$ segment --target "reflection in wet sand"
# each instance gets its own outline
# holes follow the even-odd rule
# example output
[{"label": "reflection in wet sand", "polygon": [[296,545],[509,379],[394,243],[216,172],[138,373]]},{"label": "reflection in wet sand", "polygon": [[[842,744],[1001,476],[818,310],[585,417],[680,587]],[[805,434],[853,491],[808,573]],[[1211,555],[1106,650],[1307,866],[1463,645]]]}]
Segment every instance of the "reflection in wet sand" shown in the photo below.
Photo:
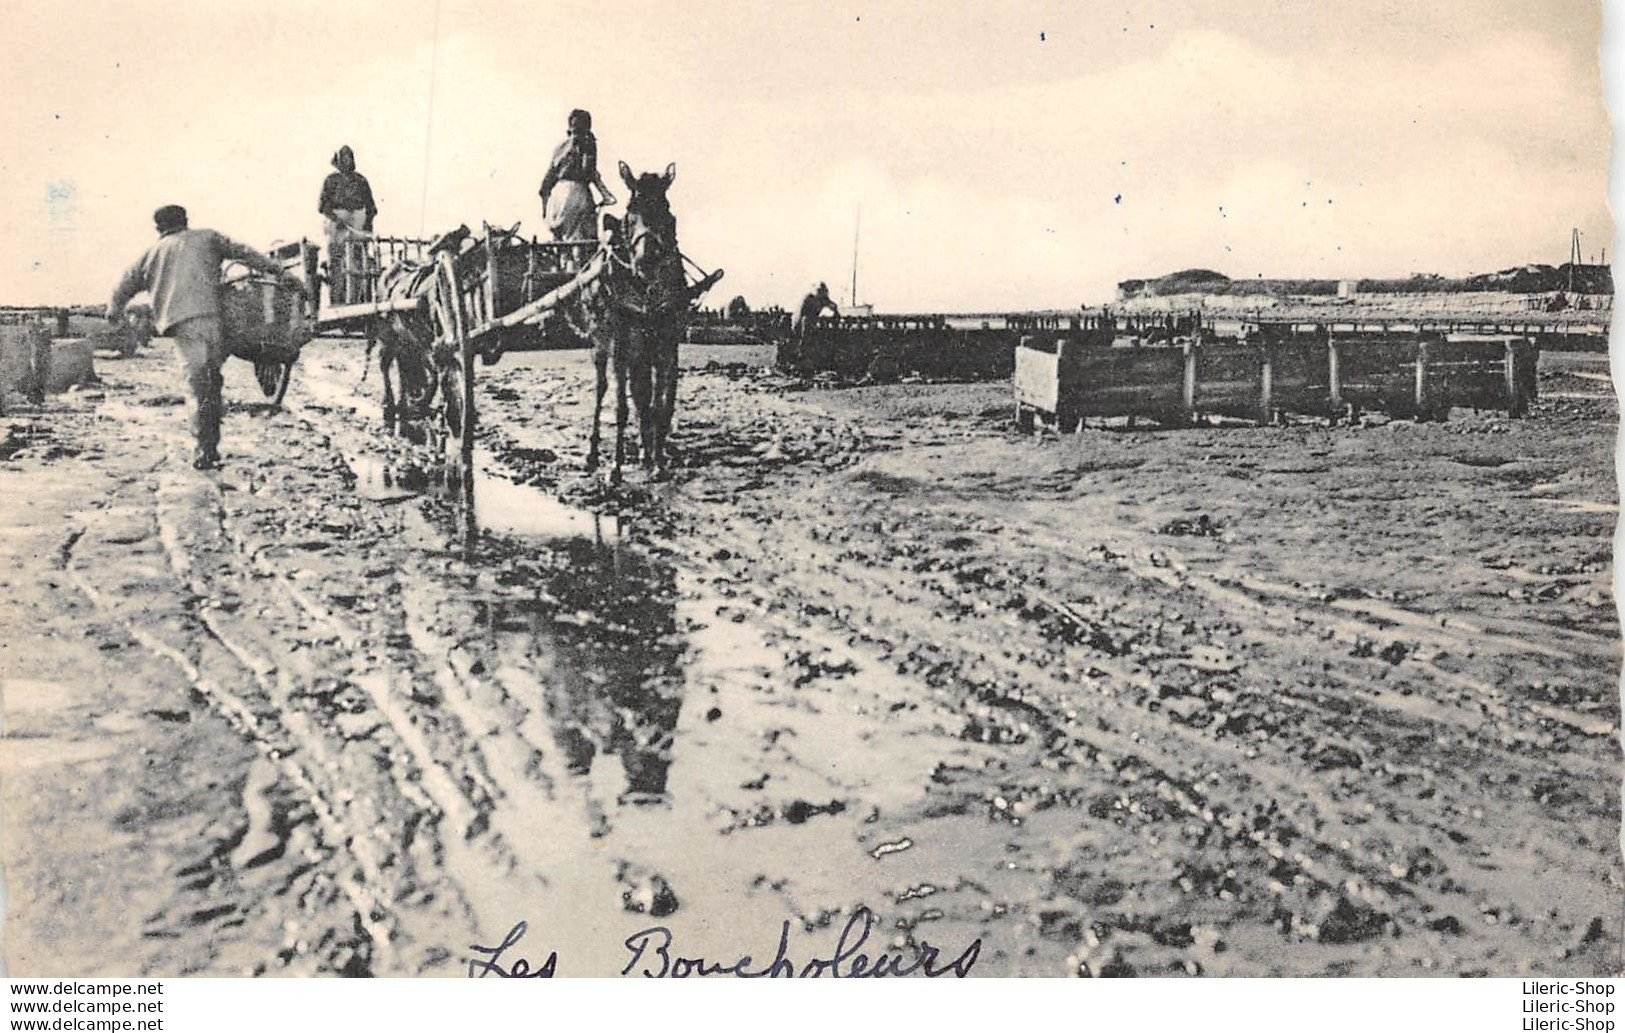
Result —
[{"label": "reflection in wet sand", "polygon": [[385,427],[399,440],[418,446],[409,452],[347,452],[345,461],[354,477],[356,494],[372,502],[387,502],[428,495],[451,505],[461,539],[471,548],[482,533],[533,539],[589,538],[612,542],[621,536],[620,518],[568,506],[539,488],[515,482],[489,472],[500,465],[478,448],[471,456],[462,454],[443,429],[431,422],[390,420]]},{"label": "reflection in wet sand", "polygon": [[666,799],[674,733],[682,701],[682,639],[675,625],[675,577],[670,567],[654,562],[630,545],[610,545],[596,539],[568,539],[549,546],[550,559],[527,584],[531,597],[493,602],[485,610],[486,627],[524,636],[526,652],[547,690],[543,706],[571,775],[589,777],[599,756],[616,756],[625,776],[617,801],[624,804],[655,804]]},{"label": "reflection in wet sand", "polygon": [[618,802],[637,805],[665,802],[674,733],[681,704],[683,642],[675,621],[676,572],[622,536],[621,519],[566,506],[541,490],[486,473],[495,464],[467,461],[432,422],[402,422],[390,427],[398,437],[422,448],[412,455],[351,457],[358,489],[375,498],[393,492],[421,494],[444,502],[467,561],[484,566],[502,565],[503,593],[474,601],[491,656],[523,654],[545,688],[544,709],[569,772],[586,779],[600,756],[616,756],[625,776]]}]

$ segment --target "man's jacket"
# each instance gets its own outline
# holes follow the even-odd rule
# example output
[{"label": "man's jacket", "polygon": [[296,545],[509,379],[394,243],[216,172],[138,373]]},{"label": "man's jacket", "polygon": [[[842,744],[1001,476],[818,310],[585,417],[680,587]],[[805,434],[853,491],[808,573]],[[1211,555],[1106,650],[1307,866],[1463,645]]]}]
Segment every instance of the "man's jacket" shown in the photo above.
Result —
[{"label": "man's jacket", "polygon": [[108,308],[109,319],[118,318],[133,295],[145,289],[151,296],[155,328],[160,335],[182,321],[199,316],[218,315],[221,266],[226,259],[237,260],[254,269],[280,276],[282,267],[272,258],[210,229],[185,229],[167,233],[124,273],[115,290]]}]

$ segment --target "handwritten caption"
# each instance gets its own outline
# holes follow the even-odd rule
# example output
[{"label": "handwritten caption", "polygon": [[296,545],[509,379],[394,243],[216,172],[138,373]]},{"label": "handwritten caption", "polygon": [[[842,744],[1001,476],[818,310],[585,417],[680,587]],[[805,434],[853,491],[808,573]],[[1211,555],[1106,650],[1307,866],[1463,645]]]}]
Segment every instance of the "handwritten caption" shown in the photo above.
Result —
[{"label": "handwritten caption", "polygon": [[[623,941],[627,955],[619,975],[652,978],[676,978],[730,976],[740,978],[803,978],[827,976],[843,978],[923,976],[927,978],[968,976],[979,957],[982,942],[979,936],[949,961],[947,952],[921,939],[916,946],[876,950],[868,944],[879,920],[868,907],[857,907],[849,917],[829,952],[813,951],[802,961],[792,949],[790,920],[783,921],[772,959],[758,961],[758,955],[728,951],[719,959],[687,954],[678,945],[672,928],[656,925],[637,931]],[[469,978],[552,978],[559,972],[558,952],[550,949],[538,963],[539,951],[527,956],[518,949],[530,929],[522,919],[495,946],[471,945],[467,966]]]}]

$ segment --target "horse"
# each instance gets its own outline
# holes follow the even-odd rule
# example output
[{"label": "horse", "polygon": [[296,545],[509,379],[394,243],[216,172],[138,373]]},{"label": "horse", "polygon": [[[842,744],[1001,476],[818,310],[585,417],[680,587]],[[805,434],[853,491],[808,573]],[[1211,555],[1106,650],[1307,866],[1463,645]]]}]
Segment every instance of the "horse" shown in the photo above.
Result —
[{"label": "horse", "polygon": [[[421,309],[389,313],[375,325],[374,335],[379,347],[378,358],[384,393],[383,406],[386,419],[397,416],[415,420],[425,414],[438,386],[432,374],[430,352],[435,333],[429,314]],[[414,262],[403,259],[396,262],[380,276],[379,295],[387,301],[423,297],[434,289],[434,267],[432,263]],[[400,389],[397,397],[391,370],[397,372]]]},{"label": "horse", "polygon": [[[641,309],[630,322],[633,335],[641,338],[639,350],[645,355],[652,380],[648,422],[639,411],[645,465],[663,474],[668,460],[668,442],[675,410],[679,347],[688,319],[691,298],[678,245],[676,221],[669,204],[668,191],[676,176],[675,164],[669,164],[663,174],[648,173],[635,177],[623,161],[618,168],[629,193],[626,216],[620,228],[632,273],[641,288]],[[634,396],[645,389],[643,383],[634,380]]]},{"label": "horse", "polygon": [[[437,335],[433,317],[428,308],[420,304],[418,308],[391,312],[377,323],[373,331],[379,347],[379,365],[383,382],[385,415],[415,419],[425,415],[440,385],[433,373],[445,363],[435,363],[432,351]],[[464,224],[429,243],[425,258],[402,257],[379,277],[378,297],[386,301],[432,298],[437,289],[436,256],[444,250],[457,255],[472,234]],[[486,225],[486,237],[491,247],[506,247],[517,237],[518,225],[506,230]],[[400,389],[398,399],[391,371],[397,372]]]},{"label": "horse", "polygon": [[613,369],[616,387],[616,441],[611,483],[619,483],[624,459],[629,397],[638,415],[642,464],[662,477],[669,457],[667,445],[675,404],[678,346],[686,321],[690,297],[676,240],[676,223],[666,195],[677,173],[673,163],[663,173],[635,176],[623,161],[619,173],[630,191],[624,220],[605,217],[610,239],[577,278],[578,287],[560,305],[559,314],[573,334],[590,344],[595,371],[594,411],[586,468],[596,471],[599,461],[603,402]]}]

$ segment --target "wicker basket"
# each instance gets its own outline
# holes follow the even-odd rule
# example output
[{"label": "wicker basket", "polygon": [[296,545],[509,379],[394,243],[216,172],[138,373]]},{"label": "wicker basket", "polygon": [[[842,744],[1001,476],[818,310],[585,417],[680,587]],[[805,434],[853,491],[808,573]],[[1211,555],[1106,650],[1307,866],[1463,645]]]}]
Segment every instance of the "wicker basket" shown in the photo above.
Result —
[{"label": "wicker basket", "polygon": [[220,296],[223,329],[228,350],[233,355],[253,361],[292,361],[314,333],[306,314],[302,298],[297,291],[269,278],[254,276],[234,280],[222,285]]}]

